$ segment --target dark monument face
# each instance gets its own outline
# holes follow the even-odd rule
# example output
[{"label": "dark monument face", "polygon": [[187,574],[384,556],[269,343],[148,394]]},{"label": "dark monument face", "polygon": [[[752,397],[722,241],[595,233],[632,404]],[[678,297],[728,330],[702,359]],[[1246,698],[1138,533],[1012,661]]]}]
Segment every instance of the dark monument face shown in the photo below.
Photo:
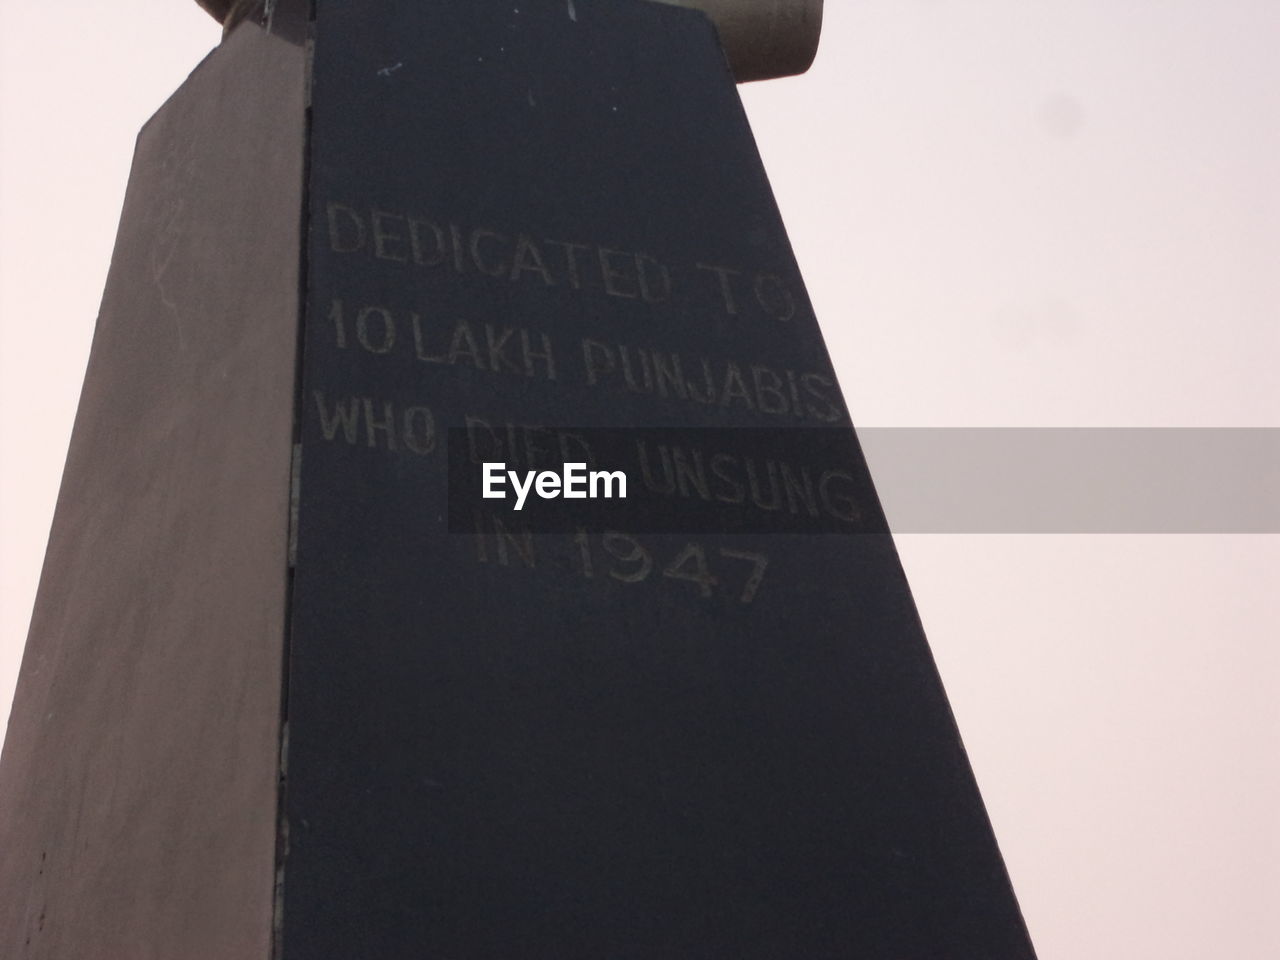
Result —
[{"label": "dark monument face", "polygon": [[313,77],[300,517],[291,642],[284,930],[285,957],[989,957],[1032,955],[890,538],[886,536],[521,534],[517,516],[481,517],[473,534],[451,534],[444,511],[447,430],[466,427],[516,462],[528,444],[555,446],[559,431],[597,427],[774,428],[848,427],[847,413],[733,84],[706,20],[688,11],[638,2],[319,4]]},{"label": "dark monument face", "polygon": [[[144,130],[102,316],[81,411],[0,779],[0,842],[19,852],[0,866],[0,952],[6,956],[280,958],[895,960],[1025,960],[1034,956],[715,30],[700,12],[639,0],[317,0],[306,113],[300,50],[246,23]],[[507,505],[456,497],[462,452],[534,468],[586,439],[633,448],[647,436],[684,506],[664,523],[624,501],[605,522],[542,528]],[[175,308],[215,333],[134,358],[140,329],[171,329]],[[201,110],[198,94],[220,89],[252,109]],[[108,783],[95,756],[118,758]]]}]

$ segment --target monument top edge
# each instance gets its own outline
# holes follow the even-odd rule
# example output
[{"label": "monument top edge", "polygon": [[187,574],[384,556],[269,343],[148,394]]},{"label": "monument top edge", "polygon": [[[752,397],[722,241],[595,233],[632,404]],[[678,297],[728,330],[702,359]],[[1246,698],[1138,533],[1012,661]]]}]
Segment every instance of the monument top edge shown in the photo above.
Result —
[{"label": "monument top edge", "polygon": [[[796,75],[806,72],[816,56],[822,26],[823,0],[653,0],[657,2],[703,11],[717,27],[734,76],[738,83]],[[195,0],[229,31],[245,18],[261,15],[265,0]]]}]

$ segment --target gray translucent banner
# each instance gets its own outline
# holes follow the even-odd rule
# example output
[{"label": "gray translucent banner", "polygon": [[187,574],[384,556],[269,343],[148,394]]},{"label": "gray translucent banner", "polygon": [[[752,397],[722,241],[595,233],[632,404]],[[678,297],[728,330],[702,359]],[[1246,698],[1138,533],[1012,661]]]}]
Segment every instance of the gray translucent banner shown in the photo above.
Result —
[{"label": "gray translucent banner", "polygon": [[1280,533],[1280,428],[866,428],[857,431],[892,532],[903,533]]}]

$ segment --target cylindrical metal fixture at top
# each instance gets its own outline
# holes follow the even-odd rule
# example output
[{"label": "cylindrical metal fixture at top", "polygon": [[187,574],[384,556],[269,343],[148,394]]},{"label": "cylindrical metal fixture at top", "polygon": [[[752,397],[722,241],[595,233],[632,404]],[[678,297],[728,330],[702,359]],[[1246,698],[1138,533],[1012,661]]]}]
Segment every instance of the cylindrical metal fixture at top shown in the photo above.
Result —
[{"label": "cylindrical metal fixture at top", "polygon": [[823,0],[656,0],[660,2],[703,10],[717,26],[733,73],[738,82],[767,79],[804,73],[812,63],[817,51],[822,24]]},{"label": "cylindrical metal fixture at top", "polygon": [[[655,0],[659,2],[703,10],[716,25],[736,81],[743,82],[800,74],[807,70],[816,55],[822,23],[823,0]],[[196,0],[199,4],[222,23],[231,15],[231,27],[250,10],[263,8],[262,0]]]}]

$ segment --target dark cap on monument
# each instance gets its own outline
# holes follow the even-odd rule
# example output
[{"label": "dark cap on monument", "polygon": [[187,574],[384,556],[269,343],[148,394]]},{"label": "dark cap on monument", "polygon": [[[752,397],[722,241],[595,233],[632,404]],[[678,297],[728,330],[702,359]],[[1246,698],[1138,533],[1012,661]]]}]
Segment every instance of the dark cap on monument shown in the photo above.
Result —
[{"label": "dark cap on monument", "polygon": [[[655,0],[661,3],[702,10],[715,24],[735,78],[738,83],[797,75],[808,70],[816,55],[822,26],[823,0]],[[263,0],[195,0],[229,30],[246,17],[260,13],[264,6]],[[564,0],[571,9],[575,0]]]}]

